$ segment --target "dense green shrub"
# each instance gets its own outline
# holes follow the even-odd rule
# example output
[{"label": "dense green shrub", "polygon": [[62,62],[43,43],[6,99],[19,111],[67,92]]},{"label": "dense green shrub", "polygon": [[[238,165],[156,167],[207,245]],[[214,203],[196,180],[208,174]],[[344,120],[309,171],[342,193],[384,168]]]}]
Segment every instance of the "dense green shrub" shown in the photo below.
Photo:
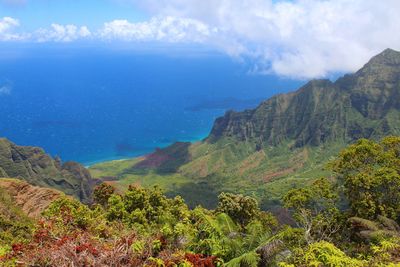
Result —
[{"label": "dense green shrub", "polygon": [[[400,260],[400,227],[396,221],[400,216],[398,201],[400,189],[397,179],[400,168],[400,138],[389,137],[379,143],[363,140],[343,151],[333,164],[338,180],[321,178],[304,187],[290,190],[283,198],[286,207],[297,223],[297,227],[278,224],[277,220],[271,213],[260,210],[256,199],[230,193],[220,193],[217,210],[210,210],[200,207],[190,210],[181,197],[167,198],[159,187],[145,188],[130,186],[124,194],[117,194],[114,189],[105,184],[96,188],[94,198],[98,205],[89,207],[71,198],[63,197],[53,202],[43,214],[43,218],[34,225],[29,220],[13,221],[22,215],[4,210],[0,217],[0,264],[12,266],[16,262],[28,263],[33,266],[66,266],[72,262],[77,266],[198,266],[215,267],[224,265],[229,267],[282,266],[396,266]],[[340,210],[342,198],[350,203],[350,210]],[[0,195],[0,200],[13,210],[9,200]],[[15,242],[20,240],[29,242]]]},{"label": "dense green shrub", "polygon": [[241,195],[237,195],[229,193],[221,193],[218,197],[219,201],[218,203],[217,212],[225,213],[229,215],[233,220],[243,226],[244,226],[259,215],[260,211],[257,200],[251,197]]},{"label": "dense green shrub", "polygon": [[106,206],[108,203],[109,198],[115,193],[116,189],[112,185],[105,183],[101,183],[101,184],[95,187],[93,191],[93,200],[94,202],[103,206]]},{"label": "dense green shrub", "polygon": [[346,195],[351,207],[354,216],[362,217],[368,219],[374,219],[379,215],[385,216],[393,219],[397,219],[400,209],[400,189],[400,137],[386,137],[379,144],[371,140],[362,139],[342,151],[333,165],[333,170],[338,174],[338,178],[343,182]]},{"label": "dense green shrub", "polygon": [[281,267],[302,266],[318,266],[341,267],[357,267],[366,266],[367,262],[357,259],[352,258],[348,256],[334,245],[330,243],[325,241],[321,241],[310,245],[305,249],[300,248],[296,250],[290,262],[288,263],[283,262],[279,264]]}]

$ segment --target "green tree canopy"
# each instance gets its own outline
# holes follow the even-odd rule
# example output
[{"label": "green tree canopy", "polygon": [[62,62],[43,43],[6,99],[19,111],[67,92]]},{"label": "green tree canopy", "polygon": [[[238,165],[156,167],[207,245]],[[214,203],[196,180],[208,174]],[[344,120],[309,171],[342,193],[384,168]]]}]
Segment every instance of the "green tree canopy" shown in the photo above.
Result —
[{"label": "green tree canopy", "polygon": [[342,151],[337,159],[333,164],[333,169],[338,175],[339,180],[343,183],[345,193],[349,202],[353,215],[369,219],[374,219],[379,215],[385,216],[393,219],[397,219],[400,209],[400,192],[399,188],[400,184],[400,137],[386,137],[379,143],[370,140],[362,139]]},{"label": "green tree canopy", "polygon": [[340,213],[336,206],[337,195],[336,194],[331,183],[324,177],[313,182],[310,186],[303,188],[293,189],[284,196],[284,200],[285,206],[293,211],[293,214],[300,227],[304,228],[304,237],[306,242],[311,243],[318,240],[330,240],[334,234],[338,232],[340,228]]},{"label": "green tree canopy", "polygon": [[218,198],[219,202],[217,208],[217,212],[225,213],[229,215],[233,220],[243,226],[247,224],[254,219],[260,214],[260,210],[258,206],[258,203],[256,199],[248,196],[244,196],[239,194],[225,193],[221,193]]},{"label": "green tree canopy", "polygon": [[94,202],[99,204],[103,206],[106,206],[108,202],[108,200],[111,196],[111,195],[115,193],[116,189],[111,185],[107,183],[101,183],[101,184],[95,187],[93,193],[93,198]]}]

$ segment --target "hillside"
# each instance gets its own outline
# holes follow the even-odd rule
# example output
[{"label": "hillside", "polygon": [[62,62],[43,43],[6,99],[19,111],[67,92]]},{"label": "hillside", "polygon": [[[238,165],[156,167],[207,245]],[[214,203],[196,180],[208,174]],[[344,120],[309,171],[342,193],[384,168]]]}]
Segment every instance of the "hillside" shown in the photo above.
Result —
[{"label": "hillside", "polygon": [[34,222],[41,218],[41,214],[50,206],[52,202],[65,196],[62,192],[52,189],[35,186],[33,186],[24,181],[6,178],[2,178],[0,181],[0,245],[4,245],[4,242],[19,241],[24,241],[25,238],[30,238],[33,230]]},{"label": "hillside", "polygon": [[[292,188],[309,182],[316,177],[330,173],[324,169],[326,162],[342,148],[360,138],[379,139],[385,135],[400,135],[400,52],[388,49],[370,60],[365,66],[355,73],[346,75],[334,82],[327,80],[312,80],[295,92],[275,96],[263,102],[255,109],[241,112],[229,111],[222,117],[216,120],[209,136],[203,141],[185,147],[177,143],[168,148],[159,150],[144,158],[130,161],[119,161],[96,165],[90,168],[93,175],[98,178],[106,176],[114,178],[114,183],[121,188],[130,183],[138,183],[146,186],[158,183],[164,187],[170,195],[181,194],[191,206],[200,203],[209,207],[215,206],[216,197],[219,192],[226,191],[256,195],[264,205],[270,206],[280,201],[282,194]],[[182,146],[180,152],[174,148]]]},{"label": "hillside", "polygon": [[4,138],[0,140],[0,177],[17,178],[24,180],[33,185],[57,189],[64,192],[69,195],[74,196],[84,202],[89,202],[91,195],[92,179],[90,173],[80,164],[73,162],[68,162],[62,163],[59,158],[54,159],[45,153],[43,149],[35,147],[23,146],[18,146]]},{"label": "hillside", "polygon": [[35,186],[30,185],[26,182],[14,179],[0,179],[0,189],[10,197],[12,201],[23,213],[29,217],[34,218],[39,218],[41,214],[50,204],[52,202],[64,196],[64,194],[59,191],[52,189]]}]

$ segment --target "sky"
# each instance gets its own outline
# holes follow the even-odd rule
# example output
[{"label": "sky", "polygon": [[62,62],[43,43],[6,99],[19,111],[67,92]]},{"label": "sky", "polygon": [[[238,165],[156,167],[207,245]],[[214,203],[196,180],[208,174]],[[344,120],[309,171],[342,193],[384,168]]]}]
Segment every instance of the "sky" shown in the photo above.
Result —
[{"label": "sky", "polygon": [[[284,77],[305,79],[327,77],[333,73],[353,72],[360,68],[374,55],[387,48],[400,50],[400,0],[218,0],[0,0],[0,43],[51,44],[63,43],[69,45],[80,43],[89,43],[94,46],[105,44],[123,44],[129,46],[152,44],[181,47],[189,47],[193,46],[207,48],[226,54],[236,60],[244,60],[252,62],[249,72],[264,74],[274,74]],[[182,48],[182,53],[188,50]]]}]

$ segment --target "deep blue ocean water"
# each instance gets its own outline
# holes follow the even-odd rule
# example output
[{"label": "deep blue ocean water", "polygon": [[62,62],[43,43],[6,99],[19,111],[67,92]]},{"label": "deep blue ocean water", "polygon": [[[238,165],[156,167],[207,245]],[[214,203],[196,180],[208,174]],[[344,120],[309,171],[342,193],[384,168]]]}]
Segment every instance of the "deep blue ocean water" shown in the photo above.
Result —
[{"label": "deep blue ocean water", "polygon": [[166,50],[153,52],[142,49],[120,49],[84,47],[50,46],[9,45],[0,48],[0,136],[6,137],[18,144],[40,146],[52,155],[59,155],[64,160],[75,160],[87,165],[101,161],[135,156],[151,152],[157,147],[163,147],[175,141],[192,141],[204,138],[209,132],[216,117],[223,115],[227,109],[241,109],[255,107],[260,101],[278,93],[290,91],[300,86],[304,82],[284,79],[271,75],[257,75],[249,73],[250,66],[244,61],[233,60],[226,56],[211,51],[170,51]]}]

